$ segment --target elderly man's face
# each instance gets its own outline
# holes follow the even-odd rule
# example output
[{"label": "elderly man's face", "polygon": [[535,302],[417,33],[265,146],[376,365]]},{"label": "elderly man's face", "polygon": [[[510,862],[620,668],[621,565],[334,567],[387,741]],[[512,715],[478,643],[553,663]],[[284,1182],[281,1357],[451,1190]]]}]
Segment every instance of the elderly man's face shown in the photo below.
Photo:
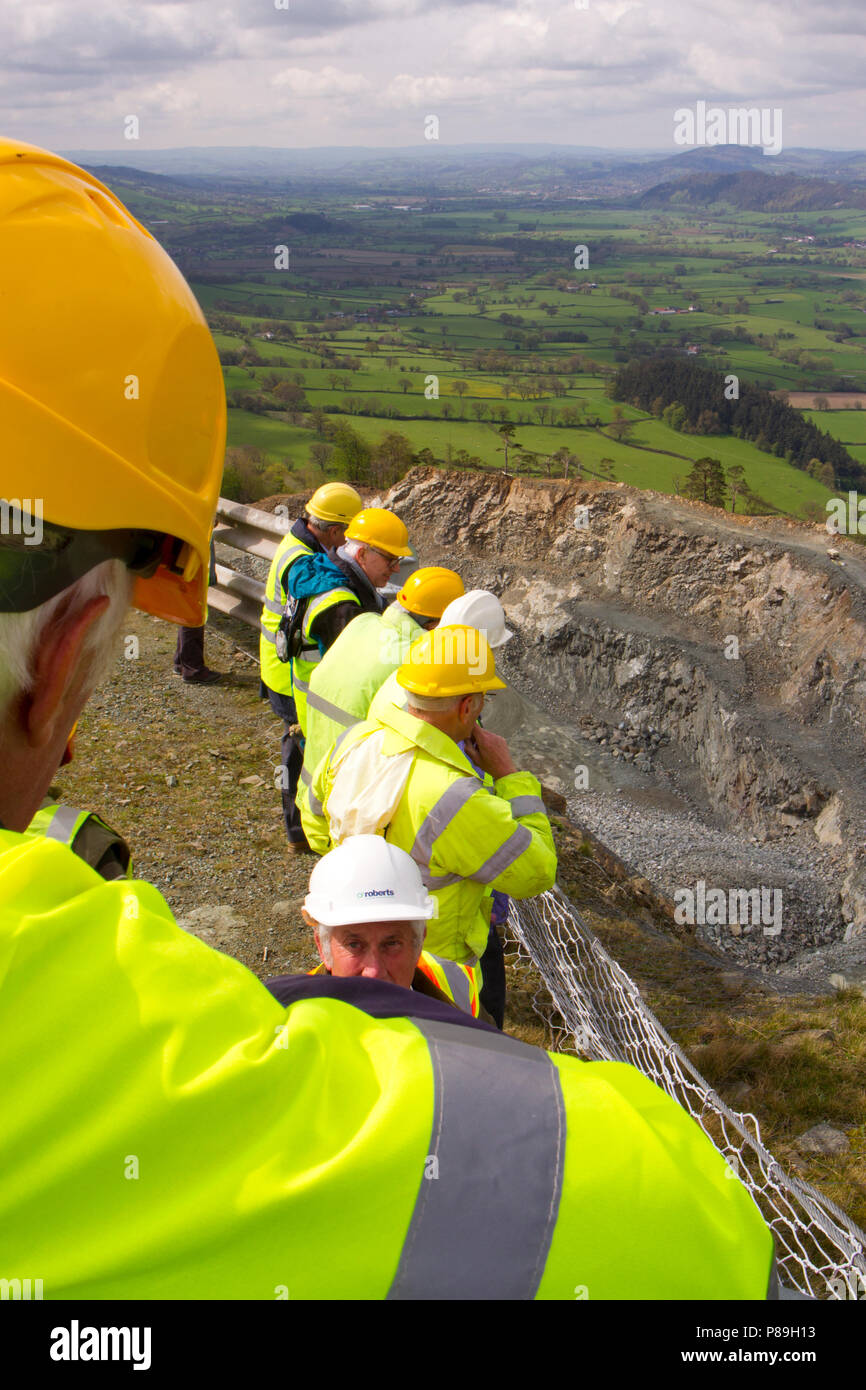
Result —
[{"label": "elderly man's face", "polygon": [[380,922],[332,928],[330,940],[332,957],[331,974],[336,977],[363,976],[367,978],[389,981],[407,988],[411,986],[420,955],[420,948],[411,924],[407,922]]}]

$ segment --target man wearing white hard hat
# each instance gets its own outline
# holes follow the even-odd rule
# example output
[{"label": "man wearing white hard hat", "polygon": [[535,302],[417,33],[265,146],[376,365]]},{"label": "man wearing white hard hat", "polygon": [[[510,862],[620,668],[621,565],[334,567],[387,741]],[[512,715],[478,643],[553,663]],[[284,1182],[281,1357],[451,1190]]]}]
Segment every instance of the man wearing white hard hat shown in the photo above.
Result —
[{"label": "man wearing white hard hat", "polygon": [[[419,869],[407,853],[376,835],[361,835],[349,839],[323,857],[313,869],[303,911],[304,920],[312,929],[321,964],[309,974],[328,974],[338,978],[361,977],[402,986],[453,1005],[477,1017],[487,1018],[479,1002],[478,971],[422,950],[427,921],[436,913],[436,901],[425,890]],[[268,988],[280,999],[280,981],[287,976],[268,981]]]},{"label": "man wearing white hard hat", "polygon": [[[504,949],[498,929],[508,919],[509,901],[507,895],[494,889],[488,942],[479,962],[483,980],[481,996],[483,1006],[501,1030],[504,1023],[506,988]],[[505,614],[500,600],[490,591],[474,589],[456,598],[444,610],[439,625],[444,627],[453,624],[470,626],[482,632],[493,650],[503,647],[515,634],[506,626]],[[409,693],[398,684],[395,671],[383,684],[372,701],[368,717],[377,717],[383,705],[391,704],[404,709],[408,707]]]},{"label": "man wearing white hard hat", "polygon": [[[515,634],[506,627],[504,610],[500,601],[492,592],[478,589],[470,591],[451,601],[442,613],[438,626],[463,625],[475,628],[482,632],[491,648],[495,650],[505,645]],[[402,709],[408,708],[408,692],[398,683],[395,671],[383,683],[374,697],[369,709],[368,718],[376,718],[384,707],[390,704]]]}]

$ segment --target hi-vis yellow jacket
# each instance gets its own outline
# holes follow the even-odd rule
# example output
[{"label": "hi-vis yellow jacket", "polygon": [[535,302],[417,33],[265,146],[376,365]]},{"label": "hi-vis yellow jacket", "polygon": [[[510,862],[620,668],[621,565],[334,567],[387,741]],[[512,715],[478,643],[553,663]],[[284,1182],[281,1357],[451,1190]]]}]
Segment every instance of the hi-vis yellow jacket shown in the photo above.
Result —
[{"label": "hi-vis yellow jacket", "polygon": [[360,604],[356,594],[347,588],[336,588],[312,598],[307,605],[301,628],[302,653],[286,662],[280,661],[276,649],[276,639],[288,594],[281,581],[294,562],[302,557],[314,554],[312,548],[296,535],[293,529],[279,544],[272,560],[265,588],[265,597],[261,611],[259,645],[261,680],[275,693],[294,696],[300,729],[306,734],[307,712],[307,695],[310,677],[321,658],[317,643],[310,633],[313,624],[327,608],[346,601]]},{"label": "hi-vis yellow jacket", "polygon": [[0,1269],[5,1280],[40,1278],[45,1300],[254,1299],[573,1299],[579,1285],[590,1299],[762,1299],[773,1284],[772,1238],[750,1196],[691,1117],[635,1069],[619,1063],[585,1063],[522,1044],[414,992],[364,981],[303,979],[286,1008],[245,967],[178,928],[161,894],[143,882],[107,882],[61,843],[0,831]]},{"label": "hi-vis yellow jacket", "polygon": [[438,916],[429,921],[426,947],[436,955],[471,965],[483,954],[487,941],[493,887],[519,899],[536,895],[553,886],[558,862],[537,779],[529,772],[515,772],[494,782],[487,776],[482,780],[455,742],[434,727],[393,706],[372,719],[346,730],[316,769],[300,816],[310,846],[319,854],[356,833],[384,833],[387,840],[408,852],[419,866],[425,886],[438,901]]},{"label": "hi-vis yellow jacket", "polygon": [[306,700],[306,743],[297,804],[302,805],[316,767],[343,730],[366,718],[371,701],[388,675],[403,663],[413,642],[424,632],[413,617],[396,603],[392,603],[381,615],[373,613],[360,614],[343,631],[311,673]]},{"label": "hi-vis yellow jacket", "polygon": [[281,579],[294,562],[302,556],[314,554],[312,549],[290,531],[280,542],[272,559],[265,588],[265,596],[260,619],[260,632],[259,645],[261,678],[265,685],[278,694],[292,695],[292,663],[279,661],[276,651],[276,636],[284,609],[287,595]]}]

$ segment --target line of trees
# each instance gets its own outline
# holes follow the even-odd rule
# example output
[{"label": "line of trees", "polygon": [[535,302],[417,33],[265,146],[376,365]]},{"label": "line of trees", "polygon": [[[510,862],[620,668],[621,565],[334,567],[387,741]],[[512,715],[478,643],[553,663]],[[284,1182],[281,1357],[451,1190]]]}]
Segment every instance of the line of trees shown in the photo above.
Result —
[{"label": "line of trees", "polygon": [[797,410],[761,387],[740,383],[738,400],[725,398],[726,378],[721,374],[672,357],[630,362],[617,372],[608,390],[611,397],[655,414],[683,432],[710,434],[730,434],[750,440],[760,449],[785,459],[797,468],[808,472],[814,460],[831,465],[837,485],[842,489],[858,490],[866,486],[866,472],[839,442],[812,423]]}]

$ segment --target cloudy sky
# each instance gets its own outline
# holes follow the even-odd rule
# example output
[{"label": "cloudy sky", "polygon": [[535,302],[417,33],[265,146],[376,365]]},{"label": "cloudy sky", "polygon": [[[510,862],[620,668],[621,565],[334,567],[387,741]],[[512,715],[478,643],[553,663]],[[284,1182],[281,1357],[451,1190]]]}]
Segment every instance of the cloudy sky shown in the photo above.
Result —
[{"label": "cloudy sky", "polygon": [[440,143],[533,141],[663,149],[672,147],[673,110],[697,101],[782,108],[785,144],[850,149],[866,146],[866,6],[862,0],[529,0],[88,0],[0,0],[0,131],[35,143],[65,149],[125,149],[124,118],[139,117],[139,150],[185,145],[411,145],[424,141],[425,117],[438,116]]}]

